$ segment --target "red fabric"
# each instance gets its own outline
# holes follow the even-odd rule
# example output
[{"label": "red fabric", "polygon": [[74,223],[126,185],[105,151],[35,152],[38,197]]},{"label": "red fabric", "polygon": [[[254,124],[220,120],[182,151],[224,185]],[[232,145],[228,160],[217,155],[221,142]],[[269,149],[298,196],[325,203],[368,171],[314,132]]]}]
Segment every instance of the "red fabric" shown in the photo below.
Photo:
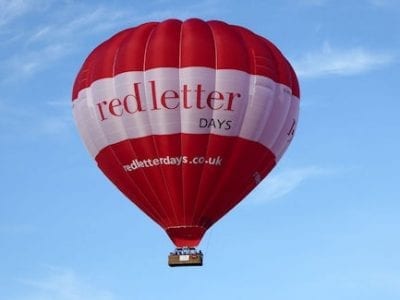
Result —
[{"label": "red fabric", "polygon": [[79,91],[89,86],[95,81],[102,78],[112,77],[118,74],[129,71],[145,71],[153,68],[166,67],[181,68],[191,66],[199,66],[217,69],[237,69],[251,74],[267,76],[276,82],[284,84],[290,87],[295,95],[299,97],[299,89],[297,79],[291,66],[276,47],[269,41],[242,27],[227,24],[220,21],[204,21],[197,19],[190,19],[185,21],[173,20],[167,20],[159,23],[155,22],[148,23],[121,31],[94,49],[84,63],[77,77],[74,85],[72,99],[75,100]]},{"label": "red fabric", "polygon": [[[124,141],[107,147],[100,152],[96,158],[98,165],[103,172],[128,198],[157,223],[164,228],[178,247],[197,245],[205,231],[237,204],[255,187],[259,180],[266,176],[275,164],[275,157],[271,152],[260,144],[236,137],[225,137],[214,135],[182,134],[152,136]],[[186,157],[186,161],[179,165],[171,164],[171,158]],[[202,157],[212,160],[207,163],[200,163],[195,160]],[[153,164],[154,159],[166,159],[157,165]],[[139,168],[140,162],[144,163]],[[129,170],[128,164],[132,166]]]}]

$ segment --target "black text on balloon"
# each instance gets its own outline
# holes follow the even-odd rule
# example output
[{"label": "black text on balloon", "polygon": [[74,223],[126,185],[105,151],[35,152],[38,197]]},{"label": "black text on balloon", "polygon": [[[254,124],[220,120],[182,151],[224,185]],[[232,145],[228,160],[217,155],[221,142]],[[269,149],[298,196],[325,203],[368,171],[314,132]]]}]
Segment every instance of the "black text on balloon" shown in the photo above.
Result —
[{"label": "black text on balloon", "polygon": [[200,118],[199,121],[199,127],[202,128],[211,128],[228,130],[231,130],[232,120],[226,120],[210,118],[211,119],[204,118]]}]

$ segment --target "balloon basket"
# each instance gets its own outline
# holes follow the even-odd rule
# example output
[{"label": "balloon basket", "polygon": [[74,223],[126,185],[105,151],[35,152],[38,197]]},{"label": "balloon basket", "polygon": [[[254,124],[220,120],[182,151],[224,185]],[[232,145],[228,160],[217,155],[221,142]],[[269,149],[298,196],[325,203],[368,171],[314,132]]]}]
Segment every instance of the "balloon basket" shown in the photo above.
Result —
[{"label": "balloon basket", "polygon": [[168,259],[168,265],[171,267],[197,266],[202,266],[203,264],[203,254],[200,249],[198,252],[195,248],[187,247],[183,247],[181,248],[177,248],[172,252],[169,254]]}]

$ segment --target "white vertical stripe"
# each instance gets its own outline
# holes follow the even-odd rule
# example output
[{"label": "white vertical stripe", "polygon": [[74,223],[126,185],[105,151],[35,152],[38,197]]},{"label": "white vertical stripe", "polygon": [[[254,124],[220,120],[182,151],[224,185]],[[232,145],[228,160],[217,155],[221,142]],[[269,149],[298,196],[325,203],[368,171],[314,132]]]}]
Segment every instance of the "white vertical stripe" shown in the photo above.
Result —
[{"label": "white vertical stripe", "polygon": [[262,141],[262,134],[271,114],[273,105],[275,100],[273,98],[274,82],[268,78],[257,76],[252,76],[250,82],[249,96],[247,112],[244,118],[240,135],[254,141]]},{"label": "white vertical stripe", "polygon": [[280,133],[274,143],[270,147],[271,151],[275,154],[278,160],[279,160],[289,145],[292,139],[297,126],[298,118],[298,113],[299,99],[293,99],[289,103],[290,106],[288,112],[285,122],[282,127]]}]

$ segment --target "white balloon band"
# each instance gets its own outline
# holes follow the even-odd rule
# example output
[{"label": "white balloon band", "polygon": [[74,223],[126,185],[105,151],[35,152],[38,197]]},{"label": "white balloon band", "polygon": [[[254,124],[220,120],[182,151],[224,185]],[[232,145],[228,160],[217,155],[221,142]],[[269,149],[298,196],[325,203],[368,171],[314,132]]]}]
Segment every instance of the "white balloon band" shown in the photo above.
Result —
[{"label": "white balloon band", "polygon": [[89,151],[94,158],[104,147],[124,140],[148,136],[182,133],[197,134],[205,134],[209,133],[224,136],[236,136],[260,143],[271,150],[278,161],[292,139],[297,122],[299,106],[299,100],[286,85],[279,84],[264,76],[253,75],[237,70],[218,70],[202,67],[188,67],[186,68],[158,68],[145,71],[125,72],[114,77],[97,80],[89,87],[79,91],[77,98],[73,100],[73,113],[79,129]]}]

